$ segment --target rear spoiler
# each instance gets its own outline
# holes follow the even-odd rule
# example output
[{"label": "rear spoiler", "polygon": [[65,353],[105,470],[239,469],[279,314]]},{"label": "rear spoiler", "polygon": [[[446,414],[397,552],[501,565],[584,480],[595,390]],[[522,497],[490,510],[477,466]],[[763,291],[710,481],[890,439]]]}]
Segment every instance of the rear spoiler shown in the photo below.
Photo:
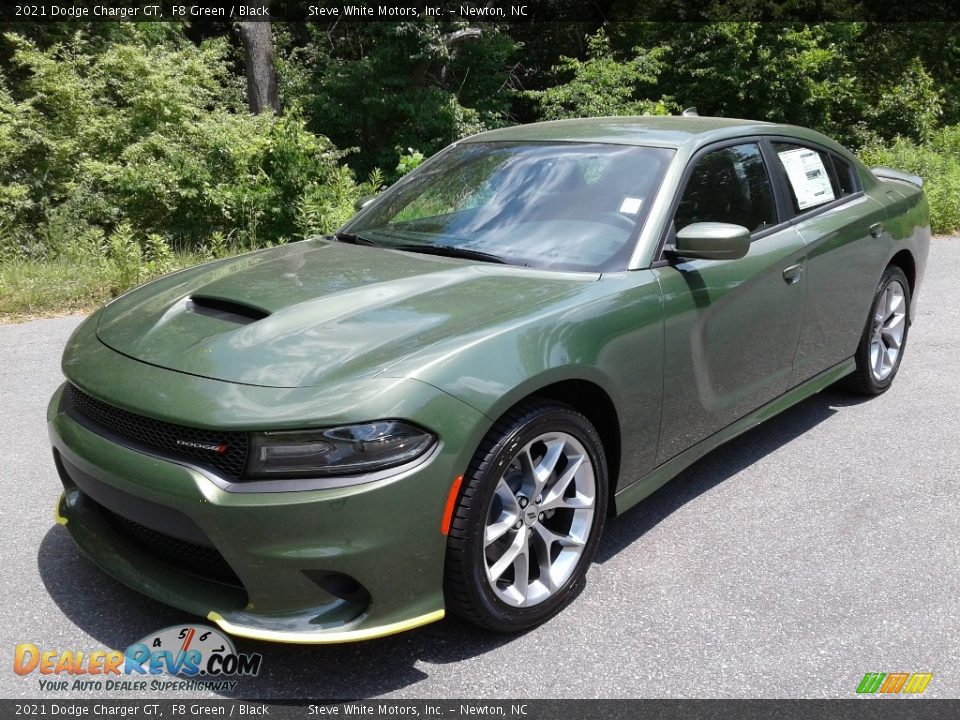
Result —
[{"label": "rear spoiler", "polygon": [[924,180],[919,176],[907,173],[890,168],[884,167],[874,167],[870,170],[876,178],[883,180],[895,180],[909,183],[922,188]]}]

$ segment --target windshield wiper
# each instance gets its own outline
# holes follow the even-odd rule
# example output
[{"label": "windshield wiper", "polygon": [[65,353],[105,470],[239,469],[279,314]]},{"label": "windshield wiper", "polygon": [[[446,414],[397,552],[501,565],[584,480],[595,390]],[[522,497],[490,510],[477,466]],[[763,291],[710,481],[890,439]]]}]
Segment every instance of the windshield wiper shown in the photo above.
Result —
[{"label": "windshield wiper", "polygon": [[350,233],[334,233],[332,236],[338,241],[350,244],[359,245],[378,247],[381,247],[382,245],[359,235]]},{"label": "windshield wiper", "polygon": [[427,244],[409,243],[403,244],[379,243],[356,234],[350,233],[336,233],[332,236],[339,241],[350,244],[368,246],[442,256],[476,260],[494,263],[505,264],[508,262],[500,257],[489,253],[452,246]]},{"label": "windshield wiper", "polygon": [[402,244],[394,245],[382,245],[390,249],[449,257],[468,259],[501,264],[507,264],[506,260],[498,256],[489,253],[446,245],[418,244]]}]

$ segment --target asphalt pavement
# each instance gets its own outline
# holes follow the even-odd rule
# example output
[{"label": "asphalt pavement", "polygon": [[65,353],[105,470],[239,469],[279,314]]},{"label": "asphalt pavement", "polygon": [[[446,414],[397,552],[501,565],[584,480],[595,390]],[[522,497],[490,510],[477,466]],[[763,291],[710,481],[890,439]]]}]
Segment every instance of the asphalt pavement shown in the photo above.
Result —
[{"label": "asphalt pavement", "polygon": [[[584,590],[558,618],[520,637],[491,636],[453,619],[390,638],[342,646],[290,646],[237,640],[238,650],[264,654],[262,674],[241,682],[231,697],[271,698],[392,697],[428,698],[649,697],[851,697],[865,672],[933,672],[926,696],[960,696],[960,239],[934,240],[918,311],[897,381],[886,395],[866,401],[829,389],[710,454],[632,511],[609,523]],[[142,597],[97,570],[78,551],[63,528],[53,523],[53,505],[61,491],[46,438],[44,415],[47,400],[61,380],[59,358],[66,339],[82,318],[73,316],[0,326],[0,545],[3,562],[0,568],[0,697],[39,697],[37,674],[21,678],[12,672],[13,647],[25,641],[59,651],[121,648],[164,626],[201,620]],[[78,692],[47,694],[49,700],[97,696]]]}]

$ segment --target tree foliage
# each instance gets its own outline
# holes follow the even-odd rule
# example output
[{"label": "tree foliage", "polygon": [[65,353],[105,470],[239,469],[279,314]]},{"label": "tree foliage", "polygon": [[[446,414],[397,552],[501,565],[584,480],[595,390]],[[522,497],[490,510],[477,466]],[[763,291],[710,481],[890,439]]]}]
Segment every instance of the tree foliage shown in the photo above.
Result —
[{"label": "tree foliage", "polygon": [[[375,192],[451,141],[479,131],[518,122],[586,116],[676,112],[691,104],[705,114],[790,122],[819,129],[890,163],[954,177],[957,148],[945,140],[960,121],[960,32],[957,25],[786,22],[728,22],[719,17],[709,22],[593,22],[518,25],[439,22],[272,24],[280,114],[248,112],[242,39],[234,25],[72,23],[8,26],[0,41],[0,258],[57,256],[72,244],[97,257],[134,257],[129,243],[137,245],[140,262],[164,263],[161,246],[190,248],[214,254],[329,231],[350,217],[356,197]],[[956,216],[945,209],[957,194],[951,180],[929,185],[941,229]]]},{"label": "tree foliage", "polygon": [[667,114],[677,106],[669,96],[650,99],[658,93],[659,79],[665,68],[661,59],[668,52],[668,48],[657,47],[647,51],[639,47],[633,48],[622,61],[613,56],[607,34],[603,28],[587,39],[586,59],[562,56],[552,71],[569,78],[549,88],[529,91],[528,95],[538,104],[542,119],[549,120],[578,117],[656,114]]},{"label": "tree foliage", "polygon": [[[596,35],[588,48],[586,61],[564,58],[553,69],[562,82],[536,94],[545,113],[555,117],[591,114],[595,108],[614,114],[637,107],[644,110],[696,106],[701,114],[742,117],[810,126],[856,146],[879,139],[891,139],[899,135],[923,140],[939,126],[950,88],[957,76],[944,72],[937,78],[925,66],[920,47],[896,42],[897,56],[882,51],[888,28],[860,22],[845,22],[814,24],[761,22],[647,23],[611,24],[608,35]],[[908,35],[926,28],[908,25],[899,28]],[[960,38],[948,34],[959,49]],[[951,107],[949,113],[954,118],[958,109]]]},{"label": "tree foliage", "polygon": [[430,22],[403,22],[395,23],[344,23],[329,27],[319,24],[291,27],[279,33],[281,103],[299,103],[304,109],[312,131],[326,135],[341,148],[359,148],[351,163],[365,173],[377,167],[392,168],[397,162],[395,147],[415,147],[430,154],[459,138],[509,122],[510,83],[509,62],[516,48],[513,42],[494,25],[486,25],[474,32],[459,24]]},{"label": "tree foliage", "polygon": [[[251,115],[245,109],[241,77],[231,68],[227,39],[157,45],[135,35],[99,48],[82,33],[44,48],[18,34],[5,36],[12,49],[10,67],[23,78],[14,87],[0,76],[0,210],[5,222],[4,244],[20,246],[27,254],[49,251],[48,230],[73,227],[78,238],[94,227],[108,232],[127,223],[141,240],[155,233],[175,244],[197,247],[212,233],[221,232],[237,245],[250,247],[300,236],[303,205],[312,203],[316,216],[317,188],[345,182],[341,154],[326,137],[309,132],[301,113]],[[343,218],[353,203],[331,196],[341,207],[328,209],[325,216]],[[327,224],[313,228],[327,231],[336,226]]]},{"label": "tree foliage", "polygon": [[953,232],[960,229],[960,125],[936,130],[926,142],[920,143],[905,137],[899,137],[892,143],[876,142],[861,149],[861,158],[871,166],[888,166],[916,174],[925,179],[924,189],[929,202],[932,231],[939,233]]}]

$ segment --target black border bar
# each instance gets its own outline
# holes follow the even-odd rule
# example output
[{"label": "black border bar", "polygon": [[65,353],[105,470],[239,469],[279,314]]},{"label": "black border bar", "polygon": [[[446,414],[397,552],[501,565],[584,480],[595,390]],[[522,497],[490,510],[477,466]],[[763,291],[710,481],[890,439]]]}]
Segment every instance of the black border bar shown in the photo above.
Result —
[{"label": "black border bar", "polygon": [[231,717],[236,718],[363,718],[374,720],[403,718],[459,720],[491,717],[513,720],[631,720],[638,718],[669,720],[952,720],[960,716],[960,700],[941,700],[925,698],[874,697],[866,698],[811,700],[508,700],[359,700],[355,701],[202,699],[154,700],[144,699],[63,700],[50,697],[19,700],[0,700],[0,718],[97,718],[101,717],[154,718]]},{"label": "black border bar", "polygon": [[307,22],[319,23],[352,22],[453,21],[473,24],[535,22],[629,22],[633,21],[692,22],[732,21],[797,22],[854,21],[879,22],[960,22],[960,3],[955,0],[741,0],[716,0],[707,4],[701,0],[382,0],[269,0],[266,16],[260,1],[245,0],[5,0],[0,5],[0,22],[188,22],[196,24],[244,21]]}]

